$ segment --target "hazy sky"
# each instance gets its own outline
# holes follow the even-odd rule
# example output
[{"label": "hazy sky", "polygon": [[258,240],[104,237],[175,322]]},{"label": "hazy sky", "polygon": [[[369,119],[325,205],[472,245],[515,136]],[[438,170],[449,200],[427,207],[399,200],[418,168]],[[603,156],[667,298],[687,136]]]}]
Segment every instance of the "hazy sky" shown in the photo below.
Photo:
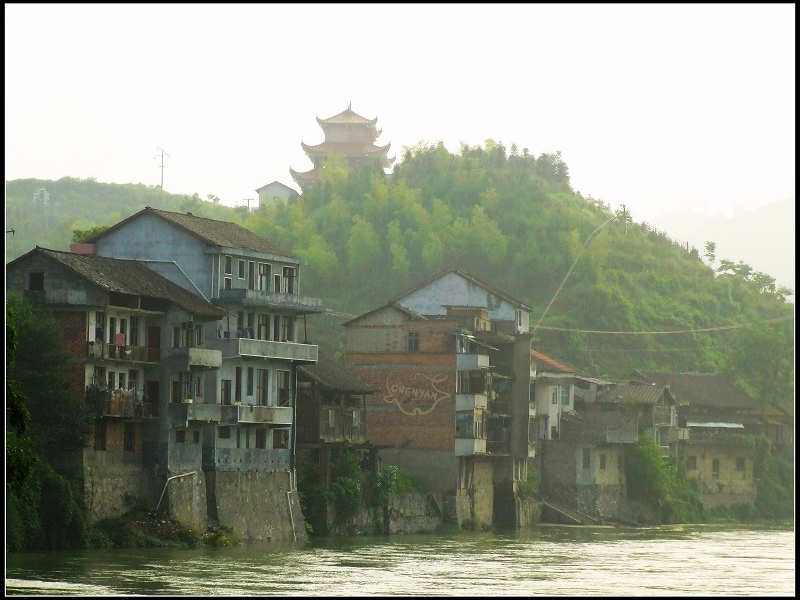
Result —
[{"label": "hazy sky", "polygon": [[159,147],[165,149],[164,189],[172,193],[215,195],[231,206],[257,196],[255,189],[276,180],[296,188],[288,168],[303,171],[312,168],[299,143],[318,144],[325,138],[314,117],[327,118],[348,107],[366,118],[378,117],[379,139],[400,162],[404,147],[440,141],[456,153],[461,142],[478,146],[488,138],[535,153],[562,151],[574,189],[646,218],[685,206],[715,212],[755,207],[795,196],[795,5],[789,4],[504,5],[500,4],[291,4],[123,4],[87,5],[5,4],[6,180],[25,178],[95,177],[99,182],[160,184]]}]

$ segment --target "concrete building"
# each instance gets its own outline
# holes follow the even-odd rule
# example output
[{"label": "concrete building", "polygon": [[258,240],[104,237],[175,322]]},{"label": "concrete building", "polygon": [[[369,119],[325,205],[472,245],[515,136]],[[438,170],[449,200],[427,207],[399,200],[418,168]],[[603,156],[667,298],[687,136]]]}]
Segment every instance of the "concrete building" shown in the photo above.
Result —
[{"label": "concrete building", "polygon": [[258,195],[258,207],[269,206],[277,199],[288,202],[294,199],[299,195],[297,191],[290,187],[276,180],[255,190]]},{"label": "concrete building", "polygon": [[460,270],[452,269],[429,279],[378,308],[343,324],[347,329],[347,364],[379,392],[367,401],[367,430],[370,442],[378,446],[381,462],[394,465],[425,480],[430,491],[443,496],[445,514],[460,524],[481,528],[517,525],[519,517],[516,483],[526,479],[528,460],[535,456],[535,443],[531,435],[536,406],[531,401],[532,369],[528,328],[529,307]]},{"label": "concrete building", "polygon": [[[207,435],[203,436],[202,466],[208,487],[209,517],[234,528],[243,538],[277,540],[305,536],[296,490],[295,467],[295,397],[298,365],[316,363],[318,348],[306,339],[305,315],[322,312],[320,299],[301,296],[300,257],[236,224],[148,207],[86,241],[97,255],[140,260],[153,270],[223,310],[224,316],[202,328],[206,346],[222,353],[221,366],[211,372],[193,389],[194,397],[184,397],[188,374],[170,382],[170,402],[188,408],[174,418],[190,420],[194,414],[206,420]],[[220,413],[219,422],[206,415]]]}]

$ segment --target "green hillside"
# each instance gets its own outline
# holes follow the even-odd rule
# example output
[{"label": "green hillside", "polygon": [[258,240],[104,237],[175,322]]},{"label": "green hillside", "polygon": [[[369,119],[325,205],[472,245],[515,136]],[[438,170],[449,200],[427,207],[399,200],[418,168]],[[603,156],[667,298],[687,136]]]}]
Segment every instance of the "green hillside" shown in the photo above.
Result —
[{"label": "green hillside", "polygon": [[[793,391],[794,306],[770,276],[722,259],[723,271],[716,274],[703,260],[704,250],[677,245],[670,238],[611,210],[604,202],[575,193],[570,187],[569,170],[559,153],[535,156],[488,140],[483,147],[463,146],[458,154],[449,152],[441,143],[410,148],[389,178],[378,171],[349,174],[344,161],[335,157],[326,163],[322,182],[289,204],[279,202],[250,213],[191,196],[171,195],[144,185],[101,184],[89,180],[63,179],[56,181],[20,180],[7,182],[7,225],[15,229],[13,249],[7,233],[7,261],[37,245],[67,250],[73,230],[112,224],[149,205],[234,222],[295,251],[306,260],[301,293],[321,297],[332,313],[308,318],[308,338],[332,353],[342,348],[346,319],[380,305],[407,288],[450,267],[460,268],[531,306],[537,348],[596,376],[626,376],[631,370],[730,371],[760,393],[785,394]],[[54,206],[31,212],[32,194],[39,188],[47,188]]]}]

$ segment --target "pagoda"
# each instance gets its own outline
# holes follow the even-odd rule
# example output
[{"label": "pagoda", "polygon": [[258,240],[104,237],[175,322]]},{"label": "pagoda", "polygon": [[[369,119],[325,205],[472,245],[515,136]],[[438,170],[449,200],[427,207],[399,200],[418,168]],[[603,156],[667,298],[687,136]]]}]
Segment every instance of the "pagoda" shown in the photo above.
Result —
[{"label": "pagoda", "polygon": [[326,138],[321,144],[309,145],[301,142],[302,147],[314,166],[310,171],[298,172],[290,168],[290,173],[295,182],[302,188],[312,185],[316,182],[319,170],[324,160],[330,155],[342,155],[347,159],[350,170],[354,171],[373,164],[377,161],[383,169],[393,166],[396,157],[387,157],[391,143],[379,147],[374,143],[383,131],[376,128],[377,118],[367,119],[352,111],[350,103],[347,109],[331,117],[324,119],[316,118]]}]

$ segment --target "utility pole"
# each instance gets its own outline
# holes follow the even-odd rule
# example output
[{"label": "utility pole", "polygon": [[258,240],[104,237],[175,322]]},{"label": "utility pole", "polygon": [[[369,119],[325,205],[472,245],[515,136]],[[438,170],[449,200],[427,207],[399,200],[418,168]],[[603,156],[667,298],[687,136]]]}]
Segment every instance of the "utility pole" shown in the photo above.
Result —
[{"label": "utility pole", "polygon": [[[160,157],[161,155],[161,166],[160,164],[161,172],[161,180],[160,189],[164,190],[163,189],[163,180],[164,160],[164,156],[171,156],[165,152],[162,148],[158,147],[156,148],[161,152]],[[159,157],[158,153],[155,157],[155,159]]]},{"label": "utility pole", "polygon": [[622,217],[624,221],[625,225],[625,234],[627,235],[628,231],[627,230],[628,219],[627,216],[626,205],[622,203]]}]

